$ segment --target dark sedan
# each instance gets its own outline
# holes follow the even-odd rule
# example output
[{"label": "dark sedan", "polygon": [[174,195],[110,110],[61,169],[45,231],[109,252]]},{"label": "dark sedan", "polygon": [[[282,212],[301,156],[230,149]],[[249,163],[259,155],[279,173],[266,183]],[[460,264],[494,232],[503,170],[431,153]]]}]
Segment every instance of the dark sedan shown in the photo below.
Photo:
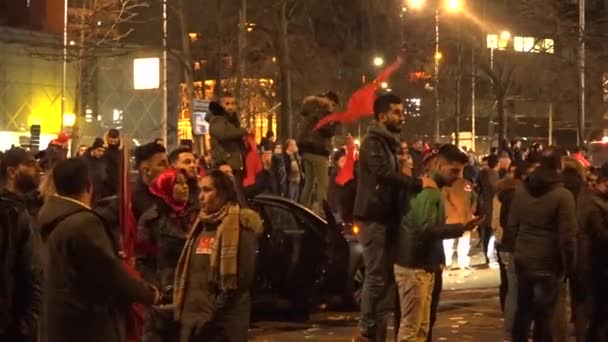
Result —
[{"label": "dark sedan", "polygon": [[357,239],[358,227],[337,225],[330,213],[326,210],[329,220],[325,220],[306,208],[294,202],[278,196],[261,195],[252,200],[252,208],[260,213],[264,222],[264,233],[260,240],[256,285],[254,291],[255,308],[260,308],[266,303],[285,303],[293,313],[308,313],[309,309],[327,301],[338,298],[344,303],[352,303],[357,301],[363,279],[361,247]]}]

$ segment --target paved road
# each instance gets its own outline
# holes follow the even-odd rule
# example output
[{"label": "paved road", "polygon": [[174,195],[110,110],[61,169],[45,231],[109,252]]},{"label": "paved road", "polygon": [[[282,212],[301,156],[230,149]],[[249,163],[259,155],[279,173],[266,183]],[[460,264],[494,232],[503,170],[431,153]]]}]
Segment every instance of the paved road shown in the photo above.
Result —
[{"label": "paved road", "polygon": [[[434,330],[434,341],[502,341],[502,316],[500,309],[497,289],[499,281],[498,270],[482,269],[478,266],[472,275],[465,277],[459,272],[444,272],[444,289],[440,306],[439,318]],[[313,316],[308,323],[262,322],[256,323],[250,333],[250,340],[262,342],[288,341],[292,342],[305,341],[349,341],[356,331],[358,313],[321,312]],[[476,257],[473,263],[479,263],[480,258]],[[392,328],[389,335],[394,336]]]}]

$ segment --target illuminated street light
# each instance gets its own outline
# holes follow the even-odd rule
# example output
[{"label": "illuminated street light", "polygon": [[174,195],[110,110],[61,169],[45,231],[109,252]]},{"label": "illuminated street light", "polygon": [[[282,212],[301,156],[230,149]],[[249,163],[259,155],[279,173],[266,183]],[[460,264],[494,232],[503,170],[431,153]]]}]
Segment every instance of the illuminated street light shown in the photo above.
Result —
[{"label": "illuminated street light", "polygon": [[449,12],[458,12],[462,10],[464,6],[463,5],[463,1],[461,0],[445,0],[445,9]]},{"label": "illuminated street light", "polygon": [[421,9],[424,5],[425,4],[425,0],[408,0],[407,3],[409,8],[416,10],[417,10]]},{"label": "illuminated street light", "polygon": [[388,83],[386,82],[382,82],[381,84],[381,88],[383,89],[387,89],[388,87]]},{"label": "illuminated street light", "polygon": [[511,38],[511,33],[508,31],[502,31],[500,34],[500,39],[504,41],[509,41]]},{"label": "illuminated street light", "polygon": [[375,57],[373,61],[373,64],[377,67],[379,67],[383,65],[384,63],[384,61],[382,57]]},{"label": "illuminated street light", "polygon": [[439,61],[439,59],[440,61],[443,57],[441,52],[436,52],[435,57],[434,55],[435,60]]}]

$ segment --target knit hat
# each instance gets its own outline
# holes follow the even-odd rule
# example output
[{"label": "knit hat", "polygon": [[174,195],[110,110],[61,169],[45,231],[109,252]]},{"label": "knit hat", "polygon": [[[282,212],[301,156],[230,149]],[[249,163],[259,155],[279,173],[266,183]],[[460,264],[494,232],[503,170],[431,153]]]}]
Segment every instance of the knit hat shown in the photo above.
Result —
[{"label": "knit hat", "polygon": [[96,138],[92,146],[92,149],[96,149],[102,147],[104,147],[104,142],[102,138]]},{"label": "knit hat", "polygon": [[56,141],[61,144],[64,144],[68,142],[70,138],[69,134],[62,132],[63,133],[59,133],[57,138]]}]

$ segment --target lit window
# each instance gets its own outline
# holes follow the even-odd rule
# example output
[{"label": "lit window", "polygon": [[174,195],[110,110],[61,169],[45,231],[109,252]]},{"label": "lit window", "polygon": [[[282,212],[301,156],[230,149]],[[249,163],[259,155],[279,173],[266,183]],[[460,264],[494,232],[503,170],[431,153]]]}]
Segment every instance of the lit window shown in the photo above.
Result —
[{"label": "lit window", "polygon": [[554,40],[552,39],[539,39],[532,37],[514,37],[514,50],[519,52],[530,53],[540,53],[553,54],[555,53]]},{"label": "lit window", "polygon": [[492,34],[488,34],[487,37],[487,48],[492,49],[498,49],[499,45],[498,39],[498,35]]},{"label": "lit window", "polygon": [[134,89],[138,90],[153,89],[158,89],[160,84],[160,62],[159,58],[141,58],[137,59],[134,59],[134,75]]},{"label": "lit window", "polygon": [[533,52],[532,50],[534,49],[535,43],[535,38],[533,37],[515,37],[514,40],[514,47],[515,51],[522,52]]}]

